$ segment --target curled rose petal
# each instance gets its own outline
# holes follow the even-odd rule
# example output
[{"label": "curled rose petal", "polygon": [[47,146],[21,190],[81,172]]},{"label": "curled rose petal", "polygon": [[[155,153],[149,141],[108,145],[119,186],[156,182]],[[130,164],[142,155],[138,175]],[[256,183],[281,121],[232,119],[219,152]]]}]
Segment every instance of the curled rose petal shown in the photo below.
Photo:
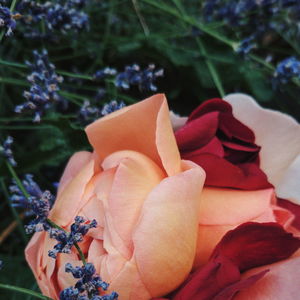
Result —
[{"label": "curled rose petal", "polygon": [[300,240],[284,230],[281,226],[275,223],[257,223],[249,222],[241,225],[225,234],[213,252],[208,263],[194,272],[177,292],[172,299],[177,300],[199,299],[204,300],[229,300],[238,292],[243,289],[248,288],[254,284],[259,280],[268,272],[267,268],[251,274],[251,276],[241,278],[241,272],[242,272],[257,266],[261,266],[280,261],[289,257],[300,247]]}]

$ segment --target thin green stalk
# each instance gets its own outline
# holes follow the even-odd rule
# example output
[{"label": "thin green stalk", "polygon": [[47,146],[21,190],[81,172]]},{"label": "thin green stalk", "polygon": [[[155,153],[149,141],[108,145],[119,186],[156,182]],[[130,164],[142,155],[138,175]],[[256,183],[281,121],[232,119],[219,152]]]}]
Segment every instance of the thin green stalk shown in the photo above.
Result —
[{"label": "thin green stalk", "polygon": [[140,23],[144,33],[146,37],[150,34],[149,28],[142,14],[141,13],[139,5],[137,1],[138,0],[132,0],[132,3],[135,11]]},{"label": "thin green stalk", "polygon": [[33,291],[32,291],[28,289],[15,286],[11,285],[5,284],[0,283],[0,289],[4,289],[9,290],[16,292],[17,292],[32,296],[39,299],[48,300],[53,300],[53,299],[43,295],[40,293]]},{"label": "thin green stalk", "polygon": [[168,13],[169,14],[174,16],[182,20],[191,25],[196,27],[202,31],[213,37],[223,43],[233,48],[235,50],[239,43],[231,40],[223,36],[204,25],[198,22],[198,21],[191,17],[187,16],[183,16],[179,14],[177,10],[164,4],[161,2],[150,0],[141,0],[148,4]]},{"label": "thin green stalk", "polygon": [[1,42],[5,33],[5,31],[3,28],[0,34],[0,42]]},{"label": "thin green stalk", "polygon": [[29,199],[30,197],[29,193],[27,192],[18,176],[15,171],[13,167],[7,162],[6,161],[6,165],[9,171],[16,183],[19,188],[26,198]]},{"label": "thin green stalk", "polygon": [[[225,92],[221,81],[217,71],[214,65],[211,61],[211,60],[207,58],[206,57],[205,62],[210,72],[212,78],[219,92],[221,97],[223,97],[225,96]],[[207,53],[205,47],[200,38],[197,38],[196,40],[201,52],[205,57]]]},{"label": "thin green stalk", "polygon": [[11,12],[14,11],[17,1],[18,0],[13,0],[11,4],[10,9]]},{"label": "thin green stalk", "polygon": [[[81,249],[77,243],[74,244],[74,245],[77,250],[78,254],[79,254],[80,258],[84,265],[86,264],[86,261],[83,253]],[[58,225],[49,219],[47,217],[47,223],[48,221],[49,225],[53,227],[63,231],[66,232],[68,232],[62,228]]]},{"label": "thin green stalk", "polygon": [[24,64],[17,63],[13,62],[7,61],[0,59],[0,63],[1,65],[5,65],[15,67],[27,69],[28,67]]},{"label": "thin green stalk", "polygon": [[[204,59],[209,71],[213,81],[215,85],[218,90],[221,97],[225,97],[225,92],[220,78],[214,64],[211,61],[207,56],[207,53],[204,45],[199,37],[196,37],[196,42],[198,46],[201,53],[201,55],[205,57]],[[186,14],[184,8],[180,0],[173,0],[173,2],[179,11],[183,18]]]},{"label": "thin green stalk", "polygon": [[30,86],[29,83],[26,82],[26,81],[10,78],[8,78],[0,77],[0,83],[5,83],[17,85],[22,86],[26,86],[26,87]]},{"label": "thin green stalk", "polygon": [[93,77],[88,75],[81,74],[69,73],[71,72],[57,70],[57,72],[58,74],[74,78],[84,79],[89,80],[93,80]]},{"label": "thin green stalk", "polygon": [[19,216],[19,215],[14,207],[12,206],[10,200],[9,202],[9,198],[8,191],[7,190],[3,179],[1,179],[1,186],[4,193],[4,195],[8,205],[9,206],[16,221],[22,238],[25,244],[27,244],[28,240],[28,239],[25,232],[22,221]]}]

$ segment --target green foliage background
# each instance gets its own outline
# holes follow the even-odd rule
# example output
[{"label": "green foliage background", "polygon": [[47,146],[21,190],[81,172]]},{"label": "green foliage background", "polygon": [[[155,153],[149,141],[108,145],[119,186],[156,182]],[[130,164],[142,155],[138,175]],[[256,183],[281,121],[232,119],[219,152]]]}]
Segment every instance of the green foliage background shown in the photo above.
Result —
[{"label": "green foliage background", "polygon": [[[150,62],[165,70],[165,76],[157,81],[158,91],[166,94],[171,109],[183,115],[187,114],[204,100],[235,92],[247,93],[253,96],[261,105],[285,112],[299,119],[299,83],[295,81],[276,91],[272,88],[271,79],[275,67],[263,59],[270,53],[279,60],[287,55],[296,55],[298,50],[281,36],[274,36],[246,59],[239,56],[235,51],[240,37],[222,23],[204,23],[201,19],[201,1],[159,0],[148,0],[132,1],[122,0],[100,1],[92,1],[87,9],[90,19],[90,31],[77,34],[63,35],[59,34],[56,41],[44,41],[25,39],[22,34],[22,28],[18,27],[13,37],[3,37],[0,46],[0,139],[2,143],[8,134],[15,138],[13,149],[18,166],[14,169],[20,177],[27,172],[33,173],[37,181],[43,189],[49,189],[55,192],[52,183],[57,182],[69,157],[76,151],[90,148],[82,126],[77,122],[76,113],[85,99],[93,99],[99,86],[107,89],[107,97],[96,104],[101,107],[104,102],[114,99],[123,100],[129,105],[150,95],[135,88],[125,91],[117,90],[111,81],[96,82],[91,79],[92,73],[108,65],[122,71],[125,65],[137,63],[145,68]],[[14,107],[24,101],[22,94],[28,84],[26,80],[29,71],[24,64],[25,60],[32,60],[32,50],[48,49],[50,60],[56,65],[58,72],[66,78],[61,86],[61,93],[70,103],[68,111],[63,114],[53,110],[48,112],[39,124],[32,123],[30,116],[14,114]],[[23,254],[25,243],[21,230],[17,226],[0,246],[0,258],[6,263],[0,274],[0,282],[18,285],[32,289],[37,289],[34,279],[24,260]],[[11,175],[8,171],[4,159],[0,157],[0,179],[1,183],[0,206],[0,236],[15,219],[14,214],[9,204],[7,188],[11,181]],[[0,290],[1,299],[32,299],[18,294]]]}]

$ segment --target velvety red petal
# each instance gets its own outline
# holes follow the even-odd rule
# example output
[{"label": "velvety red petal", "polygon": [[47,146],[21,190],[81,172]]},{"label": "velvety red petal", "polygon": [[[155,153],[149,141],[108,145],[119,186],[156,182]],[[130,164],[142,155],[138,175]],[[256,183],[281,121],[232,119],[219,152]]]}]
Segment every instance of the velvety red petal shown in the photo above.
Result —
[{"label": "velvety red petal", "polygon": [[180,151],[184,151],[193,150],[204,146],[211,141],[211,139],[215,136],[218,127],[219,119],[218,120],[219,112],[211,112],[188,123],[187,123],[175,133],[177,144]]},{"label": "velvety red petal", "polygon": [[225,135],[230,139],[234,137],[245,142],[252,143],[254,143],[255,137],[255,136],[252,130],[248,127],[236,119],[232,114],[232,112],[228,113],[224,113],[220,114],[220,128]]},{"label": "velvety red petal", "polygon": [[228,113],[232,113],[232,108],[230,104],[229,104],[225,101],[219,98],[215,98],[208,100],[203,103],[194,110],[190,115],[187,122],[189,122],[198,118],[208,113],[217,111],[220,112]]},{"label": "velvety red petal", "polygon": [[194,156],[192,157],[197,156],[201,154],[205,154],[206,153],[215,155],[222,158],[223,156],[224,158],[224,151],[223,147],[221,143],[217,137],[213,137],[211,141],[206,145],[200,148],[193,151],[189,151],[185,154],[184,150],[181,154],[182,157],[184,157],[185,155]]},{"label": "velvety red petal", "polygon": [[256,223],[251,222],[245,223],[226,233],[213,252],[208,263],[194,272],[173,296],[172,300],[188,300],[192,299],[211,300],[231,300],[237,292],[254,284],[266,274],[269,270],[263,270],[246,278],[241,279],[241,272],[251,268],[276,262],[287,258],[293,254],[300,246],[300,239],[293,237],[292,234],[286,232],[283,227],[275,223]]},{"label": "velvety red petal", "polygon": [[249,190],[262,189],[268,188],[272,186],[268,181],[266,176],[262,170],[254,163],[248,163],[237,165],[232,164],[224,159],[211,154],[206,153],[198,155],[194,155],[192,151],[192,153],[183,153],[181,158],[185,159],[190,160],[201,166],[206,172],[206,178],[205,185],[210,186],[226,187]]},{"label": "velvety red petal", "polygon": [[192,275],[185,285],[175,294],[174,300],[185,300],[192,299],[211,300],[219,291],[224,289],[227,286],[232,284],[240,279],[240,273],[237,267],[228,260],[227,259],[228,264],[223,264],[212,261],[208,262],[205,266],[199,269],[194,273]]},{"label": "velvety red petal", "polygon": [[212,299],[213,300],[228,300],[233,299],[234,296],[240,291],[252,285],[262,278],[269,270],[264,270],[247,278],[239,280],[238,282],[234,283],[231,285],[222,290],[219,294]]},{"label": "velvety red petal", "polygon": [[255,267],[273,263],[287,258],[295,252],[300,246],[300,240],[284,230],[282,226],[276,223],[260,223],[248,222],[250,223],[245,223],[230,231],[225,235],[216,247],[210,259],[214,259],[220,256],[226,256],[239,267],[240,271],[244,271]]},{"label": "velvety red petal", "polygon": [[300,230],[300,205],[298,205],[289,201],[284,199],[278,198],[277,204],[281,207],[282,207],[288,210],[294,214],[295,218],[292,223],[293,226],[299,230]]}]

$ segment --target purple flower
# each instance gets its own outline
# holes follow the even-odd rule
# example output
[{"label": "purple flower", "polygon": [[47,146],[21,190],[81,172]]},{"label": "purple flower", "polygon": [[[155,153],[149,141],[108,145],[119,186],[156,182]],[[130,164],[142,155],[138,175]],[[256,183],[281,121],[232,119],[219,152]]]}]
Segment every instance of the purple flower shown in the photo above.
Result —
[{"label": "purple flower", "polygon": [[77,243],[82,241],[84,236],[85,236],[89,229],[94,228],[98,225],[95,219],[90,222],[86,223],[83,217],[77,216],[75,217],[75,221],[71,226],[71,231],[67,232],[63,230],[55,228],[51,228],[49,231],[50,237],[55,239],[59,242],[54,247],[54,249],[49,251],[48,255],[53,258],[56,258],[58,253],[70,253],[73,246]]}]

